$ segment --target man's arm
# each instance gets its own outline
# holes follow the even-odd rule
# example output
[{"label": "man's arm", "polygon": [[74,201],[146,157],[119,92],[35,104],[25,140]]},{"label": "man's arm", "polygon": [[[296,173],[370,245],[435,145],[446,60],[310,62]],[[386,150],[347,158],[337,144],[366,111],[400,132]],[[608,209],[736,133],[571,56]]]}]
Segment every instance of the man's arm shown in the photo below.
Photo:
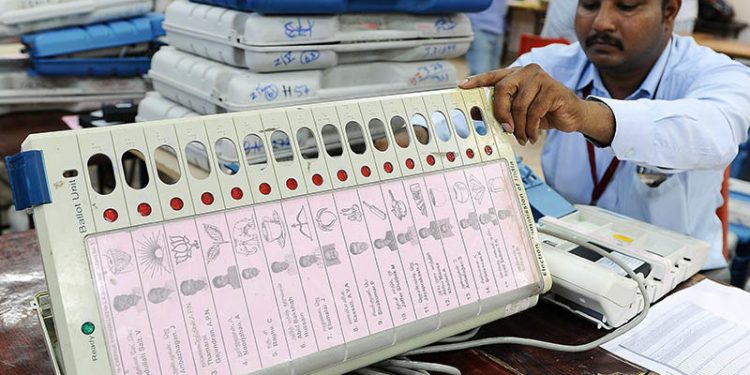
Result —
[{"label": "man's arm", "polygon": [[675,100],[651,100],[619,101],[608,99],[600,99],[612,109],[617,124],[617,131],[611,145],[614,152],[619,158],[654,167],[683,170],[720,168],[730,163],[736,155],[739,145],[746,141],[750,122],[750,71],[741,66],[727,66],[706,73],[700,78],[694,80],[685,98]]},{"label": "man's arm", "polygon": [[700,77],[689,77],[693,82],[684,98],[676,100],[646,100],[628,101],[598,98],[594,100],[582,100],[534,64],[490,72],[473,77],[459,85],[463,88],[495,86],[494,113],[497,120],[523,144],[527,139],[536,140],[538,129],[557,129],[564,132],[578,131],[603,145],[611,145],[618,158],[650,166],[680,170],[717,168],[729,164],[737,151],[737,146],[745,141],[750,120],[750,74],[746,68],[730,62]]}]

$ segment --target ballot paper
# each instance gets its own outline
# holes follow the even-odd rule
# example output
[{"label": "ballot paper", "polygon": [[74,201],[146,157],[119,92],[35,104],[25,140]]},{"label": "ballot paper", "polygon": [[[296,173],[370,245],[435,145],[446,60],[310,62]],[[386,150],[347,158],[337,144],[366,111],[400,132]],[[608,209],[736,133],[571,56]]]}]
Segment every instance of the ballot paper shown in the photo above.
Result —
[{"label": "ballot paper", "polygon": [[[86,240],[114,372],[119,375],[157,373],[211,374],[250,373],[387,331],[539,282],[533,250],[523,228],[521,205],[513,204],[511,188],[495,189],[491,186],[511,186],[512,176],[505,160],[441,172],[433,172],[377,184],[362,185],[179,219],[90,235]],[[482,236],[472,235],[477,229],[486,235],[486,247]],[[456,186],[463,186],[465,194],[458,196]],[[456,284],[448,277],[455,269]]]},{"label": "ballot paper", "polygon": [[666,298],[654,306],[645,320],[634,329],[601,347],[627,360],[664,375],[750,375],[750,293],[736,288],[725,286],[709,280],[704,280],[697,284]]}]

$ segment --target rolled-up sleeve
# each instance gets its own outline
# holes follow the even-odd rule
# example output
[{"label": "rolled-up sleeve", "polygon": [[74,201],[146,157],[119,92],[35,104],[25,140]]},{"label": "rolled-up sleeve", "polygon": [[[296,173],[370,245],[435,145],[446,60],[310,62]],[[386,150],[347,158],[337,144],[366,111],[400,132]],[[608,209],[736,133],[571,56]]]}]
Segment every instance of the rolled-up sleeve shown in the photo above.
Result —
[{"label": "rolled-up sleeve", "polygon": [[645,99],[626,101],[595,97],[610,107],[614,115],[616,123],[615,135],[611,145],[616,156],[621,159],[664,170],[716,169],[729,164],[735,156],[739,145],[746,141],[750,117],[750,70],[742,65],[732,63],[710,72],[704,72],[700,78],[690,77],[692,82],[682,98],[674,100],[655,100]]}]

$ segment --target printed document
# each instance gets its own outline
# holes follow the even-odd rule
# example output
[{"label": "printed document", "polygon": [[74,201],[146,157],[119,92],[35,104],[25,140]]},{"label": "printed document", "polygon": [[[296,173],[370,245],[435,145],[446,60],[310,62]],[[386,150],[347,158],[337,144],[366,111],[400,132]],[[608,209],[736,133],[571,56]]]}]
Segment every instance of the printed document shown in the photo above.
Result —
[{"label": "printed document", "polygon": [[704,280],[695,285],[666,298],[652,307],[646,319],[639,326],[601,347],[625,359],[663,375],[750,375],[750,301],[750,293],[736,288],[725,286],[709,280]]}]

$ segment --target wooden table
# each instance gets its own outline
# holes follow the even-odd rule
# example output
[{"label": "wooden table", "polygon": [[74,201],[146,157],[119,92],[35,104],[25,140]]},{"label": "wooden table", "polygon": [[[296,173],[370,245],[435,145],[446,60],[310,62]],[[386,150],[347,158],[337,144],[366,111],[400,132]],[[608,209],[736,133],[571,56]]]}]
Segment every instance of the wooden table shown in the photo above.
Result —
[{"label": "wooden table", "polygon": [[[41,329],[30,303],[35,292],[46,289],[39,248],[34,231],[0,236],[0,374],[6,375],[49,374],[53,370],[45,347]],[[523,374],[573,375],[588,374],[608,374],[635,375],[654,374],[647,370],[629,363],[600,348],[588,352],[575,354],[555,352],[514,345],[484,347],[480,349],[441,354],[419,359],[431,359],[460,368],[466,375],[483,374],[518,375]],[[480,332],[480,337],[497,336],[513,336],[528,337],[561,343],[578,344],[590,341],[605,334],[589,323],[556,306],[541,301],[537,306],[529,310],[484,326]],[[702,275],[696,276],[680,286],[680,289],[703,279]]]},{"label": "wooden table", "polygon": [[692,36],[698,44],[712,49],[717,52],[725,54],[733,58],[746,59],[750,59],[750,44],[743,43],[735,40],[725,39],[718,39],[709,34],[695,33]]},{"label": "wooden table", "polygon": [[539,35],[541,32],[544,22],[544,20],[548,6],[548,2],[539,0],[510,0],[508,3],[509,13],[507,19],[506,17],[509,26],[513,11],[531,11],[535,19],[534,28],[534,34]]},{"label": "wooden table", "polygon": [[61,111],[45,111],[43,112],[23,112],[0,115],[0,142],[0,160],[5,156],[14,154],[20,151],[23,140],[30,134],[35,133],[69,129],[67,125],[62,121],[62,117],[72,113]]},{"label": "wooden table", "polygon": [[709,21],[699,17],[695,21],[694,31],[697,31],[715,35],[720,34],[721,38],[731,37],[736,39],[742,31],[748,27],[748,24],[744,22],[730,21]]},{"label": "wooden table", "polygon": [[0,375],[50,374],[53,370],[36,314],[30,305],[35,293],[46,288],[37,239],[35,231],[0,236]]}]

